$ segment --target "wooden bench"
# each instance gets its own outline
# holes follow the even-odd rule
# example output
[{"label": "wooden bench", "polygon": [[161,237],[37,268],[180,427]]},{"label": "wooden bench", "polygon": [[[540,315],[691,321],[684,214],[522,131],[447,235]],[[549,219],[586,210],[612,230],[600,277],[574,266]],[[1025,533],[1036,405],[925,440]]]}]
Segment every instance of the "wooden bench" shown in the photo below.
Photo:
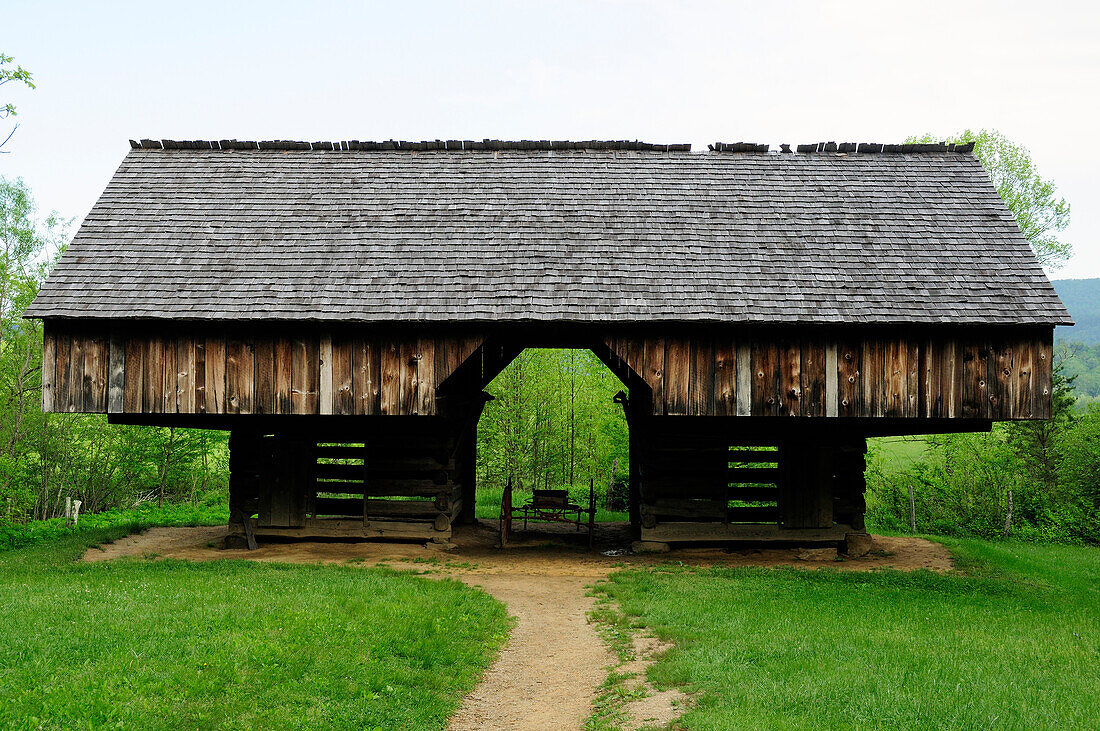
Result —
[{"label": "wooden bench", "polygon": [[579,533],[584,519],[587,514],[590,546],[592,542],[595,510],[594,491],[594,482],[590,481],[589,505],[585,507],[576,503],[570,503],[568,489],[534,489],[530,499],[520,507],[512,504],[512,482],[509,478],[502,498],[501,511],[501,544],[505,546],[511,533],[512,521],[522,517],[524,531],[528,526],[528,522],[551,522],[575,524]]}]

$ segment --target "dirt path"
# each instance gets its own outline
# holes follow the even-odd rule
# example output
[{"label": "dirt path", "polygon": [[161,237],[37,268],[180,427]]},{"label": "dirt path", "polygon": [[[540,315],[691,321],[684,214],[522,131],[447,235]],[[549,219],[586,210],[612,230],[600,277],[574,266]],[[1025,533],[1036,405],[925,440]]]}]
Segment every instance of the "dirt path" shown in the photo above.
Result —
[{"label": "dirt path", "polygon": [[498,659],[467,698],[450,725],[451,731],[484,730],[512,730],[579,729],[591,712],[597,689],[606,678],[607,668],[616,661],[585,617],[594,600],[585,596],[585,587],[592,582],[590,578],[567,576],[543,577],[535,582],[530,575],[493,574],[461,577],[467,584],[480,587],[505,604],[518,621],[509,640]]},{"label": "dirt path", "polygon": [[[597,691],[616,661],[586,618],[594,600],[586,595],[586,588],[618,568],[641,568],[669,563],[699,566],[788,566],[863,571],[885,568],[951,570],[951,558],[944,546],[917,538],[875,537],[876,550],[863,559],[837,561],[835,549],[755,549],[732,551],[714,548],[683,549],[660,555],[635,555],[622,552],[625,533],[616,526],[604,527],[596,553],[566,544],[576,536],[550,533],[517,538],[506,551],[494,547],[498,536],[491,524],[456,531],[453,551],[445,552],[418,544],[307,542],[262,544],[256,551],[220,549],[225,527],[155,528],[85,552],[84,561],[97,561],[131,557],[213,560],[229,558],[292,563],[350,563],[361,566],[385,565],[431,572],[428,576],[453,577],[483,589],[504,603],[518,622],[506,647],[452,720],[451,730],[484,729],[579,729],[590,714]],[[680,713],[686,698],[677,691],[654,692],[648,688],[648,697],[623,709],[639,724],[668,723]],[[653,659],[654,648],[646,646],[637,645],[639,661],[616,669],[633,673],[644,684],[644,666]]]}]

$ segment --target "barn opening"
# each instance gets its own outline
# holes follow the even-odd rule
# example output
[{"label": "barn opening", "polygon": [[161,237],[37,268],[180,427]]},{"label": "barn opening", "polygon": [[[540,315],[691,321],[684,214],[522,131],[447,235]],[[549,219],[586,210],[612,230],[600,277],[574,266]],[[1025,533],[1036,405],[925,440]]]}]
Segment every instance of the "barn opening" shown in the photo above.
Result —
[{"label": "barn opening", "polygon": [[629,388],[588,348],[528,348],[519,353],[484,389],[492,399],[486,403],[479,420],[477,435],[477,518],[497,519],[504,489],[511,480],[514,500],[518,505],[530,500],[533,490],[568,490],[571,503],[588,507],[591,485],[597,511],[596,521],[629,521],[629,431],[623,408],[624,399],[629,397]]}]

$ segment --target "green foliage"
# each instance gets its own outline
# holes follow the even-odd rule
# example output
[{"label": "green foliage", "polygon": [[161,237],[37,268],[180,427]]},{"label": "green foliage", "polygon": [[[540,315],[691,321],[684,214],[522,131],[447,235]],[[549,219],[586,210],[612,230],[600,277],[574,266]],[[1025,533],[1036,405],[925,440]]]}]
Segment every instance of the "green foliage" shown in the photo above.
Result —
[{"label": "green foliage", "polygon": [[1082,410],[1090,404],[1100,403],[1100,344],[1091,346],[1076,342],[1062,342],[1057,347],[1057,354],[1062,360],[1066,374],[1074,379],[1074,391],[1077,409]]},{"label": "green foliage", "polygon": [[90,539],[106,528],[124,527],[131,532],[138,532],[154,526],[182,526],[223,525],[228,522],[228,503],[224,491],[213,491],[195,503],[177,503],[158,507],[151,503],[145,503],[137,507],[123,510],[118,509],[79,516],[76,526],[61,517],[18,524],[0,525],[0,552],[24,547],[73,535],[86,535]]},{"label": "green foliage", "polygon": [[[33,81],[32,74],[21,66],[11,66],[14,59],[0,51],[0,86],[13,82],[20,83],[31,89],[35,88]],[[0,120],[15,116],[17,112],[16,107],[11,102],[4,102],[0,107]],[[15,132],[14,127],[0,143],[1,149]]]},{"label": "green foliage", "polygon": [[[1045,267],[1057,268],[1070,258],[1072,246],[1057,235],[1069,225],[1070,204],[1057,195],[1057,188],[1052,181],[1041,176],[1028,150],[995,130],[968,131],[944,140],[955,143],[975,143],[974,153],[982,163],[998,192],[1014,216],[1022,232],[1030,243],[1040,263]],[[923,136],[910,138],[909,142],[930,142],[945,141],[927,133]]]},{"label": "green foliage", "polygon": [[696,702],[676,726],[694,729],[773,728],[1095,728],[1100,721],[1100,699],[1095,692],[1097,658],[1100,653],[1100,609],[1095,588],[1100,584],[1100,549],[962,540],[949,543],[967,572],[953,574],[743,569],[625,571],[615,574],[598,589],[618,603],[630,624],[643,627],[676,644],[648,673],[662,687],[683,686],[696,693]]},{"label": "green foliage", "polygon": [[622,408],[612,400],[625,387],[590,350],[525,349],[486,389],[495,399],[487,404],[478,426],[478,484],[499,493],[510,477],[516,489],[572,488],[574,496],[587,505],[589,480],[594,480],[601,505],[606,504],[606,494],[613,477],[624,477],[628,471],[628,432]]},{"label": "green foliage", "polygon": [[916,532],[989,538],[1013,535],[1026,539],[1100,544],[1100,406],[1092,406],[1083,414],[1074,411],[1073,378],[1065,376],[1062,361],[1056,362],[1053,420],[1012,422],[996,424],[990,433],[925,436],[924,448],[907,462],[894,459],[897,442],[871,441],[868,464],[867,519],[876,529],[898,532],[911,530],[910,519],[915,518]]},{"label": "green foliage", "polygon": [[66,498],[81,500],[83,513],[132,508],[144,503],[186,500],[195,506],[198,496],[227,488],[228,466],[226,436],[217,432],[108,424],[104,416],[69,414],[44,414],[41,409],[42,322],[21,318],[63,247],[68,227],[53,214],[39,219],[32,196],[22,181],[0,181],[0,442],[0,525],[52,518],[63,514]]},{"label": "green foliage", "polygon": [[385,570],[326,566],[293,566],[240,561],[190,562],[126,560],[101,563],[74,563],[92,541],[121,538],[126,528],[102,528],[0,555],[0,717],[0,728],[275,728],[442,729],[502,645],[511,626],[504,607],[488,595],[454,581],[431,580]]}]

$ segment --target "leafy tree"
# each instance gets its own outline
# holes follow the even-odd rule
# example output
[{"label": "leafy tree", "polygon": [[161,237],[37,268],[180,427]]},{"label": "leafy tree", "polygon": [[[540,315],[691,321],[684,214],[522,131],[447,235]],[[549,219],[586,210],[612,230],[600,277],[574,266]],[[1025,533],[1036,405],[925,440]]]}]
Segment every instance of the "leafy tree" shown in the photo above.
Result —
[{"label": "leafy tree", "polygon": [[86,512],[132,507],[141,503],[204,499],[209,491],[224,493],[227,480],[226,436],[216,432],[110,424],[102,415],[41,413],[42,322],[21,318],[62,248],[67,234],[67,224],[54,215],[38,218],[31,193],[21,181],[0,180],[0,522],[17,522],[33,518],[51,518],[63,513],[66,497],[80,499]]},{"label": "leafy tree", "polygon": [[[11,82],[21,83],[32,89],[36,88],[32,78],[32,74],[22,67],[17,65],[11,68],[13,58],[0,52],[0,87]],[[17,115],[16,107],[12,103],[6,102],[0,108],[0,121]],[[10,139],[19,125],[14,125],[11,130],[0,144],[1,149]]]},{"label": "leafy tree", "polygon": [[[956,136],[947,138],[946,142],[961,143],[974,143],[974,152],[989,175],[999,194],[1013,214],[1022,232],[1030,243],[1040,263],[1045,267],[1057,269],[1068,260],[1072,251],[1072,244],[1057,237],[1070,223],[1070,204],[1057,194],[1057,188],[1052,181],[1041,176],[1028,150],[995,130],[972,131],[968,129]],[[934,142],[938,139],[932,134],[910,138],[908,142]]]},{"label": "leafy tree", "polygon": [[481,484],[500,487],[509,479],[525,488],[576,488],[586,496],[590,478],[595,481],[601,495],[616,475],[624,476],[628,468],[627,428],[621,408],[612,399],[624,386],[591,351],[583,350],[558,350],[530,349],[522,352],[486,389],[495,399],[487,404],[478,428],[478,478]]}]

